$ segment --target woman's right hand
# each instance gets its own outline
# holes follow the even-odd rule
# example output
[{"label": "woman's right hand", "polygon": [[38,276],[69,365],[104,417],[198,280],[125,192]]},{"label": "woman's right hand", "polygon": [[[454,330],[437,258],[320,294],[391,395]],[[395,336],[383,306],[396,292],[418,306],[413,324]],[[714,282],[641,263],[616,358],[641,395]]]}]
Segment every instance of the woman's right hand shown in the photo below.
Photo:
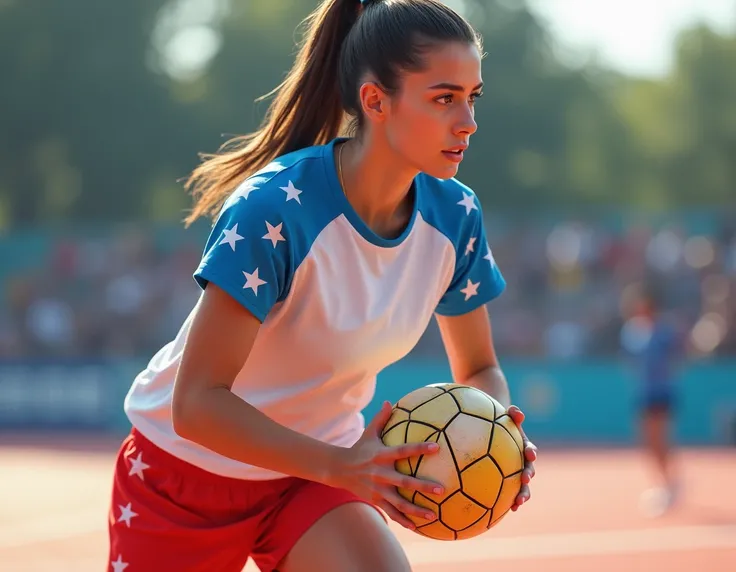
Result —
[{"label": "woman's right hand", "polygon": [[405,515],[411,515],[431,521],[436,520],[436,515],[430,510],[409,502],[398,493],[397,487],[437,495],[443,494],[443,487],[437,483],[418,479],[398,472],[395,468],[395,462],[401,459],[436,453],[439,449],[438,444],[429,442],[414,443],[392,447],[385,446],[381,439],[381,434],[392,413],[392,406],[385,401],[381,409],[365,429],[360,439],[350,448],[342,449],[331,471],[330,485],[350,491],[380,508],[393,520],[409,529],[414,530],[417,526]]}]

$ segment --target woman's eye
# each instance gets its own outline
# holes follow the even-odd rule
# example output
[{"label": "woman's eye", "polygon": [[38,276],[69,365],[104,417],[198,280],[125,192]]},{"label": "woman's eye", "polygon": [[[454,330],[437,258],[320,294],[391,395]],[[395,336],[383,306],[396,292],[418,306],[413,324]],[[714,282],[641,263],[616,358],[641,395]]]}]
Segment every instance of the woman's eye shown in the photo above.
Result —
[{"label": "woman's eye", "polygon": [[[453,103],[453,94],[448,94],[439,97],[435,100],[439,103],[443,105],[448,105]],[[469,99],[470,102],[473,103],[484,94],[481,92],[477,92],[470,94]]]}]

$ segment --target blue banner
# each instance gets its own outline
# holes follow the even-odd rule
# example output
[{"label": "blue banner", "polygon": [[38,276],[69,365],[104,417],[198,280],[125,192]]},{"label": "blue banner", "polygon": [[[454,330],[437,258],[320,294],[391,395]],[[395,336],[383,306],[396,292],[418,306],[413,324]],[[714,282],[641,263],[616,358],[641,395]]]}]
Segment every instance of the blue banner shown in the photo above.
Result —
[{"label": "blue banner", "polygon": [[63,362],[59,363],[0,363],[0,430],[24,431],[67,430],[119,431],[125,424],[122,403],[125,393],[136,372],[136,364],[128,363]]},{"label": "blue banner", "polygon": [[[517,360],[503,360],[503,368],[509,382],[513,401],[526,413],[525,430],[537,444],[586,445],[632,445],[638,438],[640,415],[640,400],[637,381],[621,361],[601,360],[578,362]],[[680,444],[703,445],[719,445],[736,444],[736,360],[725,359],[691,363],[680,372],[675,386],[676,406],[674,410],[674,436]],[[443,364],[396,363],[381,374],[374,399],[364,412],[367,418],[372,417],[385,399],[394,402],[411,390],[424,385],[451,380],[449,367]]]},{"label": "blue banner", "polygon": [[[514,400],[527,415],[526,430],[539,445],[630,445],[638,439],[639,405],[636,382],[622,364],[613,360],[583,362],[509,361],[503,362]],[[0,431],[73,430],[119,433],[127,432],[129,425],[122,409],[124,397],[134,378],[146,362],[132,360],[123,362],[0,363]],[[736,359],[691,364],[682,371],[677,386],[675,436],[681,444],[704,445],[736,444]],[[369,420],[385,400],[394,402],[413,389],[432,383],[451,380],[447,362],[432,363],[405,360],[388,368],[379,376],[376,394],[364,413]]]}]

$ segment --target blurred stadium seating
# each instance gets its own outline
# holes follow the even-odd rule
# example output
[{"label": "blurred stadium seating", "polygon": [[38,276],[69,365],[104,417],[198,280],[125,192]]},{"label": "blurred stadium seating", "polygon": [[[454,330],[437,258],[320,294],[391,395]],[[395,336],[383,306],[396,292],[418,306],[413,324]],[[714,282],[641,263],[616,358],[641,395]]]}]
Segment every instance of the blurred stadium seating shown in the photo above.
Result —
[{"label": "blurred stadium seating", "polygon": [[[621,351],[626,301],[631,289],[644,277],[662,284],[666,306],[688,337],[691,354],[682,375],[682,404],[678,424],[679,441],[703,444],[736,442],[736,221],[713,212],[651,217],[616,214],[572,218],[568,216],[536,215],[526,219],[494,212],[488,219],[489,241],[509,284],[506,292],[490,306],[496,343],[518,403],[529,413],[528,427],[542,443],[631,443],[635,438],[635,388]],[[209,230],[204,224],[187,230],[143,224],[46,232],[34,229],[5,236],[0,244],[4,273],[0,325],[0,427],[31,430],[89,428],[123,432],[128,427],[120,405],[131,381],[150,356],[171,339],[200,294],[191,276]],[[449,376],[438,331],[433,323],[410,356],[380,376],[377,395],[364,413],[371,416],[381,399],[395,399],[414,387]],[[604,402],[606,415],[599,415]]]}]

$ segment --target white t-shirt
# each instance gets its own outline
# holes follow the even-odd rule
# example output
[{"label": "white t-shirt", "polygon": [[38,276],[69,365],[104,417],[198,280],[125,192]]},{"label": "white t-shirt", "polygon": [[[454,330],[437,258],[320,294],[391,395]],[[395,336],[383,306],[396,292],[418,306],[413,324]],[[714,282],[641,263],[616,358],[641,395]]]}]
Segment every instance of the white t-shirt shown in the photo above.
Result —
[{"label": "white t-shirt", "polygon": [[[361,411],[374,397],[376,374],[407,354],[420,339],[434,313],[460,316],[496,298],[505,289],[505,281],[494,260],[486,240],[481,209],[474,193],[455,179],[441,180],[421,174],[414,179],[414,209],[408,226],[398,239],[385,239],[372,232],[351,207],[339,184],[333,153],[336,139],[328,144],[310,147],[281,157],[242,184],[227,201],[214,226],[194,278],[204,289],[209,281],[221,287],[263,322],[249,357],[232,385],[233,392],[280,424],[327,443],[347,447],[354,445],[365,427]],[[218,475],[254,480],[273,479],[284,475],[229,459],[176,435],[171,420],[172,387],[192,315],[188,316],[175,339],[160,350],[135,380],[125,400],[125,411],[132,424],[153,443],[173,455]]]}]

